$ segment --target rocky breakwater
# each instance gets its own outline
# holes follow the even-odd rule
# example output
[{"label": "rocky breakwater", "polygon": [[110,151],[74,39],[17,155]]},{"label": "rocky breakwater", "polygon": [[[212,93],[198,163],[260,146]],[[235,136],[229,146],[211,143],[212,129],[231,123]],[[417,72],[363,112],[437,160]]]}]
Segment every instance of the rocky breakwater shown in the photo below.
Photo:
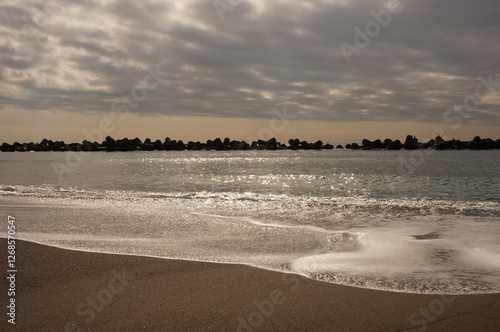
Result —
[{"label": "rocky breakwater", "polygon": [[361,143],[352,143],[345,146],[339,145],[335,147],[331,144],[320,141],[310,142],[296,138],[288,140],[287,144],[280,142],[275,138],[267,140],[259,140],[250,142],[218,138],[204,142],[175,140],[168,137],[163,140],[154,140],[147,138],[143,141],[138,138],[131,139],[125,138],[116,140],[109,136],[102,142],[92,142],[85,140],[80,143],[66,143],[62,141],[55,141],[44,139],[38,143],[31,142],[27,143],[4,143],[0,145],[0,152],[33,152],[55,151],[59,152],[70,151],[80,151],[97,152],[102,151],[111,152],[118,151],[122,152],[133,151],[172,151],[195,150],[216,150],[220,151],[233,150],[329,150],[333,149],[370,150],[411,150],[424,149],[447,150],[487,150],[500,149],[500,139],[494,140],[489,138],[483,139],[476,135],[471,141],[451,140],[445,140],[439,136],[426,142],[421,142],[414,136],[408,134],[404,142],[387,138],[383,140],[379,139],[372,141],[364,138]]},{"label": "rocky breakwater", "polygon": [[63,141],[55,141],[44,139],[38,143],[31,142],[25,143],[14,142],[13,144],[3,143],[0,147],[1,152],[30,152],[57,151],[61,152],[68,151],[83,151],[94,152],[103,151],[110,152],[119,151],[123,152],[130,151],[171,151],[194,150],[302,150],[311,150],[332,149],[335,147],[330,144],[325,144],[321,141],[312,142],[296,139],[290,139],[287,144],[282,143],[273,138],[267,140],[259,140],[251,142],[217,138],[205,142],[174,140],[168,137],[163,141],[158,139],[154,141],[147,137],[144,141],[138,138],[131,139],[125,138],[116,140],[109,136],[102,142],[92,142],[85,140],[80,143],[66,143]]},{"label": "rocky breakwater", "polygon": [[490,138],[483,139],[478,136],[474,137],[471,141],[464,141],[452,139],[453,140],[445,140],[439,136],[426,142],[421,142],[415,137],[408,134],[403,144],[399,139],[394,141],[388,138],[383,141],[379,139],[372,141],[367,139],[363,139],[360,146],[358,143],[347,144],[345,149],[360,150],[403,150],[401,149],[410,150],[425,149],[446,150],[487,150],[500,149],[500,139],[494,140]]}]

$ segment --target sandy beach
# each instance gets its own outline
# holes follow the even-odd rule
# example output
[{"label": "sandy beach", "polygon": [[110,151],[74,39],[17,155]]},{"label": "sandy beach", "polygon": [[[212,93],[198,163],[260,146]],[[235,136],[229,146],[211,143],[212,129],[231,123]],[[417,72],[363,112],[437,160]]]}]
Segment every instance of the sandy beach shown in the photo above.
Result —
[{"label": "sandy beach", "polygon": [[[8,324],[4,312],[1,324],[3,331],[274,331],[498,331],[500,327],[500,294],[457,296],[419,295],[368,290],[325,283],[289,274],[284,274],[241,265],[217,264],[121,255],[114,255],[82,252],[17,241],[16,309],[16,325]],[[6,269],[2,269],[3,281],[1,307],[6,310]],[[6,249],[6,239],[0,239],[1,247]],[[2,250],[2,260],[5,261],[6,250]]]}]

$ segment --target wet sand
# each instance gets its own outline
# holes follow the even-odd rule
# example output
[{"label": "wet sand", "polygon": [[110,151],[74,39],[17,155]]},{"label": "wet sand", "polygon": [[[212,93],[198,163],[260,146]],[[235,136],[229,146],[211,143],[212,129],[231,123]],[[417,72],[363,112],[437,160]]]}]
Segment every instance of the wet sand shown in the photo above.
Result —
[{"label": "wet sand", "polygon": [[363,289],[320,282],[294,275],[268,271],[243,265],[217,264],[121,255],[98,254],[61,249],[21,241],[17,241],[16,312],[15,326],[7,323],[7,294],[6,239],[0,239],[3,284],[0,299],[2,311],[0,331],[244,331],[500,331],[500,294],[451,296],[406,294]]}]

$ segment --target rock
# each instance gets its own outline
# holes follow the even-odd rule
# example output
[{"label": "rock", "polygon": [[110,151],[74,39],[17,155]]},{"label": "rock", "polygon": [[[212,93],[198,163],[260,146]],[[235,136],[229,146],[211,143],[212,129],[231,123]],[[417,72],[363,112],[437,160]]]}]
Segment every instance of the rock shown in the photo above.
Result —
[{"label": "rock", "polygon": [[274,138],[269,139],[266,143],[265,145],[269,147],[275,147],[277,146],[277,142],[276,138],[272,137]]},{"label": "rock", "polygon": [[250,147],[249,144],[244,141],[241,142],[236,146],[236,150],[246,150]]},{"label": "rock", "polygon": [[338,145],[337,144],[336,149],[344,149],[342,145]]},{"label": "rock", "polygon": [[261,145],[265,146],[267,143],[267,141],[260,139],[257,140],[257,145]]},{"label": "rock", "polygon": [[41,143],[37,143],[36,142],[34,151],[39,152],[45,151],[49,151],[47,146],[45,145],[39,144]]},{"label": "rock", "polygon": [[115,151],[116,147],[116,142],[112,137],[108,136],[105,138],[106,146],[106,151],[111,152],[111,151]]},{"label": "rock", "polygon": [[435,145],[435,149],[438,150],[447,150],[451,149],[454,144],[454,141],[450,141],[452,140],[448,141],[444,141]]},{"label": "rock", "polygon": [[187,149],[186,148],[186,147],[183,141],[181,140],[179,140],[176,145],[175,148],[175,150],[179,151]]},{"label": "rock", "polygon": [[311,149],[312,147],[312,145],[306,141],[301,141],[299,145],[299,149]]},{"label": "rock", "polygon": [[4,152],[15,152],[15,148],[14,146],[4,142],[1,147],[1,151]]},{"label": "rock", "polygon": [[491,150],[495,149],[496,145],[494,141],[492,139],[488,138],[482,140],[482,144],[485,150]]},{"label": "rock", "polygon": [[162,150],[171,151],[176,150],[177,145],[177,141],[175,140],[171,140],[168,136],[162,144],[160,148],[157,148],[157,150]]},{"label": "rock", "polygon": [[136,147],[138,148],[142,146],[143,144],[143,142],[139,139],[141,138],[136,137],[133,141]]},{"label": "rock", "polygon": [[157,150],[164,150],[164,145],[161,141],[161,140],[157,139],[159,140],[157,140],[152,144],[154,149]]},{"label": "rock", "polygon": [[436,144],[443,143],[444,143],[445,140],[441,137],[438,135],[435,139]]},{"label": "rock", "polygon": [[412,136],[413,135],[407,135],[404,145],[404,149],[410,150],[417,149],[418,147],[418,142],[417,138]]},{"label": "rock", "polygon": [[483,148],[482,143],[483,142],[478,142],[474,140],[471,141],[467,143],[467,149],[474,150],[481,150]]},{"label": "rock", "polygon": [[321,149],[322,145],[323,147],[323,142],[320,140],[317,141],[311,145],[311,148],[317,150]]},{"label": "rock", "polygon": [[436,145],[436,141],[433,139],[430,140],[426,143],[425,144],[426,148],[431,148],[435,146]]},{"label": "rock", "polygon": [[372,143],[371,141],[367,139],[363,139],[362,142],[362,146],[365,147],[371,147]]},{"label": "rock", "polygon": [[300,144],[300,143],[299,139],[290,139],[289,142],[289,147],[294,148],[298,148]]},{"label": "rock", "polygon": [[381,140],[380,139],[376,139],[376,140],[372,142],[370,146],[371,146],[372,149],[380,149],[384,148],[384,147]]},{"label": "rock", "polygon": [[389,150],[401,150],[403,146],[399,140],[395,140],[388,145],[386,149]]},{"label": "rock", "polygon": [[459,140],[457,140],[454,142],[454,146],[455,146],[457,150],[461,150],[466,149],[467,145],[467,142],[463,142]]}]

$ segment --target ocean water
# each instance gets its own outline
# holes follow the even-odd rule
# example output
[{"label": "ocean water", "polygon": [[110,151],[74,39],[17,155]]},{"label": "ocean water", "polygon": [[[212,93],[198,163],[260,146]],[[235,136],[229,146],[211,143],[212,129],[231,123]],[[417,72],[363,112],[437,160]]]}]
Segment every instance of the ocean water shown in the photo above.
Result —
[{"label": "ocean water", "polygon": [[0,225],[0,236],[6,236],[7,214],[17,217],[18,239],[78,250],[216,262],[241,263],[267,269],[286,271],[329,282],[368,288],[413,293],[469,294],[500,292],[500,151],[366,151],[333,150],[329,151],[210,151],[99,153],[0,153],[0,216],[5,219]]}]

